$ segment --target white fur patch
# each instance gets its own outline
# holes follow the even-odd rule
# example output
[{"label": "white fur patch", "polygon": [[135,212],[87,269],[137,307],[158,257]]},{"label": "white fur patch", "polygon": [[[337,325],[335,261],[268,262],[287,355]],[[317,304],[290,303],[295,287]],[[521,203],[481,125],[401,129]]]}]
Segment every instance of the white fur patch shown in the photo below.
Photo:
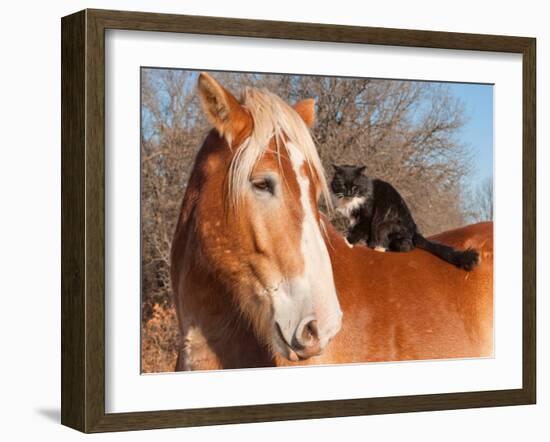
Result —
[{"label": "white fur patch", "polygon": [[353,212],[364,204],[366,198],[362,197],[358,197],[356,196],[351,198],[347,197],[335,198],[334,204],[335,203],[336,210],[351,221]]},{"label": "white fur patch", "polygon": [[375,251],[380,252],[386,252],[386,248],[385,248],[381,246],[376,246],[374,249]]},{"label": "white fur patch", "polygon": [[304,262],[304,271],[302,275],[284,283],[281,288],[274,296],[273,300],[275,319],[285,339],[290,343],[300,322],[309,317],[318,321],[318,330],[321,348],[325,346],[328,342],[340,329],[342,314],[336,292],[330,257],[318,223],[313,211],[310,198],[310,182],[308,177],[302,175],[302,168],[306,160],[303,154],[291,143],[287,143],[287,148],[300,190],[300,200],[304,214],[301,239],[301,250]]}]

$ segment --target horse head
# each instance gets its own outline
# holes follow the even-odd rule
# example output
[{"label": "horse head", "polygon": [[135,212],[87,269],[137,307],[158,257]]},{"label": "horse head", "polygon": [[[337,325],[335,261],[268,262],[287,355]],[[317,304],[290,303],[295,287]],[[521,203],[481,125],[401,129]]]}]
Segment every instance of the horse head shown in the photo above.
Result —
[{"label": "horse head", "polygon": [[280,356],[295,361],[320,354],[341,326],[342,315],[334,283],[331,263],[324,236],[318,201],[322,197],[328,197],[328,190],[320,160],[309,131],[314,121],[314,100],[305,100],[292,107],[277,96],[265,90],[247,88],[239,101],[207,73],[199,76],[198,87],[203,109],[214,128],[208,135],[197,157],[185,200],[193,200],[193,208],[188,210],[188,216],[193,219],[194,263],[208,269],[209,277],[216,280],[224,290],[217,296],[229,296],[241,319],[248,321],[258,341],[271,350],[273,356]]}]

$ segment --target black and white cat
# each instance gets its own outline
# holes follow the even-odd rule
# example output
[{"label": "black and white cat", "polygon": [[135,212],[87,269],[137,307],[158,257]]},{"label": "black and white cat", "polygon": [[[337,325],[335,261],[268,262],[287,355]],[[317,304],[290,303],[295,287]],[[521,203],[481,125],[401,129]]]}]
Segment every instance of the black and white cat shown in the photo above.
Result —
[{"label": "black and white cat", "polygon": [[384,251],[407,252],[417,247],[425,250],[458,267],[469,271],[473,269],[480,259],[477,250],[471,249],[461,251],[445,245],[424,238],[419,231],[410,211],[400,194],[390,183],[377,179],[372,179],[365,174],[366,166],[340,165],[333,165],[335,171],[331,186],[335,199],[335,206],[338,212],[348,219],[349,223],[346,239],[351,246],[363,239],[368,246],[378,251]]}]

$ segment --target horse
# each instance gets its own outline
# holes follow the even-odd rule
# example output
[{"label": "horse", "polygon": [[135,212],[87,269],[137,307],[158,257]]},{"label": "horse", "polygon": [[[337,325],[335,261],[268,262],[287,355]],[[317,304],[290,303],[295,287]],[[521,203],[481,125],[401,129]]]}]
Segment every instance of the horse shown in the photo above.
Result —
[{"label": "horse", "polygon": [[171,249],[171,280],[181,339],[175,371],[200,370],[456,358],[487,357],[493,355],[493,241],[492,223],[479,223],[439,234],[431,239],[459,248],[474,248],[479,251],[480,263],[471,273],[461,270],[422,250],[400,253],[381,253],[360,245],[350,246],[318,207],[322,198],[330,209],[330,196],[324,171],[311,134],[315,119],[315,100],[306,99],[292,106],[270,91],[247,87],[239,100],[207,73],[201,73],[198,80],[198,91],[202,107],[212,127],[197,155],[182,202]]}]

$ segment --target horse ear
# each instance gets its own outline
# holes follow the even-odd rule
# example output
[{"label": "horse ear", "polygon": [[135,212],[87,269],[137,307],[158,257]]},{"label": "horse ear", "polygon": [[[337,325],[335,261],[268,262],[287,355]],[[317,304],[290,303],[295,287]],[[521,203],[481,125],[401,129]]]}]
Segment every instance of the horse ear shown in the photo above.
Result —
[{"label": "horse ear", "polygon": [[248,125],[251,121],[249,114],[233,95],[224,88],[212,77],[208,74],[204,72],[200,74],[198,81],[198,88],[201,101],[202,107],[208,118],[221,136],[225,138],[230,145]]},{"label": "horse ear", "polygon": [[294,109],[300,116],[308,127],[312,128],[315,122],[315,99],[304,99],[294,105]]}]

